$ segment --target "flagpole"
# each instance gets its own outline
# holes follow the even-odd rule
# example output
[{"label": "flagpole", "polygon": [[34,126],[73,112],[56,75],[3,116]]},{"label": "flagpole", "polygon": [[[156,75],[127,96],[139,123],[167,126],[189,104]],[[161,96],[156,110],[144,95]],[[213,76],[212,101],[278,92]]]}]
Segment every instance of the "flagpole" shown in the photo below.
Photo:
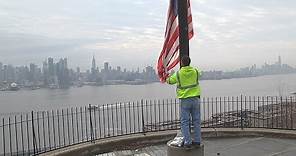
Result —
[{"label": "flagpole", "polygon": [[[188,10],[187,1],[189,0],[178,0],[178,13],[179,31],[179,43],[180,49],[179,51],[180,61],[182,57],[187,55],[188,57],[189,55],[189,46],[188,29],[188,23],[187,18],[188,14]],[[180,62],[180,68],[181,66],[181,60]]]}]

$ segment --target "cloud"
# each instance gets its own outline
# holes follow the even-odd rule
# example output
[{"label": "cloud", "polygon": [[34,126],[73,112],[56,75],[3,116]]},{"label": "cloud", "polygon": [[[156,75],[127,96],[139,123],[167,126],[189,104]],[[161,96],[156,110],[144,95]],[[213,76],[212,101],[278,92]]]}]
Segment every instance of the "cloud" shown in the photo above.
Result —
[{"label": "cloud", "polygon": [[[0,61],[24,63],[32,57],[37,56],[36,61],[53,55],[57,57],[69,56],[69,64],[73,61],[75,66],[79,64],[87,69],[93,53],[100,57],[99,61],[109,60],[115,64],[127,64],[131,67],[146,64],[154,65],[162,47],[168,1],[150,0],[101,0],[97,1],[91,0],[80,1],[58,0],[47,0],[43,1],[35,0],[20,1],[16,0],[0,1],[0,44],[5,46],[0,46]],[[295,9],[296,3],[292,0],[281,1],[275,0],[252,0],[248,1],[240,0],[192,0],[192,8],[194,28],[196,35],[191,42],[191,55],[197,64],[207,69],[218,68],[233,68],[250,63],[261,63],[272,59],[280,54],[287,58],[288,63],[296,65],[292,59],[295,54],[295,46],[296,33],[294,29],[296,25],[295,17],[296,13]],[[138,56],[134,64],[129,63],[133,56]],[[25,61],[21,61],[25,57]]]},{"label": "cloud", "polygon": [[205,4],[207,0],[192,0],[195,2],[199,4]]},{"label": "cloud", "polygon": [[151,49],[151,47],[155,47],[160,46],[158,45],[162,43],[162,38],[158,35],[155,34],[161,34],[159,29],[151,28],[146,28],[142,29],[129,27],[124,27],[120,28],[106,29],[105,32],[107,34],[111,34],[109,40],[105,42],[98,42],[94,44],[87,45],[84,47],[89,49],[96,50],[111,50],[115,51],[117,50],[121,52],[126,51],[145,51],[149,49]]},{"label": "cloud", "polygon": [[[296,65],[291,59],[291,57],[296,57],[295,50],[295,30],[292,30],[295,25],[295,21],[291,20],[296,17],[295,11],[291,8],[295,5],[294,1],[290,6],[290,3],[286,1],[286,5],[278,1],[272,1],[273,4],[270,4],[265,1],[242,1],[224,0],[220,1],[216,0],[207,0],[199,4],[194,1],[192,5],[193,7],[194,23],[196,34],[195,38],[191,42],[191,55],[196,62],[197,65],[207,69],[212,69],[214,68],[221,69],[225,68],[232,69],[242,65],[261,64],[266,61],[273,62],[278,55],[282,55],[288,63],[295,66]],[[280,3],[282,5],[275,5]]]}]

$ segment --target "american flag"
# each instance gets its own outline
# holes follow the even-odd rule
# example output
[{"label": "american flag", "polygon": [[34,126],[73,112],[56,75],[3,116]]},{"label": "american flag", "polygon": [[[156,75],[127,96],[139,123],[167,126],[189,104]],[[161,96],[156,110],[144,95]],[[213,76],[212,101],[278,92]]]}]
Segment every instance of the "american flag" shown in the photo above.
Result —
[{"label": "american flag", "polygon": [[[169,71],[175,67],[179,62],[179,35],[178,14],[178,0],[170,0],[170,5],[169,5],[167,22],[166,26],[165,39],[163,46],[163,48],[159,57],[157,66],[158,74],[159,77],[161,82],[165,82],[169,74]],[[193,29],[192,17],[190,5],[190,0],[187,0],[188,10],[188,14],[187,18],[188,22],[188,38],[190,39],[192,38],[194,34]]]}]

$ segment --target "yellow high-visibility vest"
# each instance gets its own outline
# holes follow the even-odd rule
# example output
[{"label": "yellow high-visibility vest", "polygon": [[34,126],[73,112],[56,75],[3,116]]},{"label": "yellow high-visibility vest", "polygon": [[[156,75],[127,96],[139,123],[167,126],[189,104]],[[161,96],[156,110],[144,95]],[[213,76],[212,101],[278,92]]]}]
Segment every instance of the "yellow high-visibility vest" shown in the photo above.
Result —
[{"label": "yellow high-visibility vest", "polygon": [[177,84],[177,96],[179,99],[186,98],[195,97],[200,96],[201,91],[199,83],[200,72],[195,68],[188,66],[184,66],[186,67],[183,67],[178,71],[172,75],[167,79],[167,83],[170,84]]}]

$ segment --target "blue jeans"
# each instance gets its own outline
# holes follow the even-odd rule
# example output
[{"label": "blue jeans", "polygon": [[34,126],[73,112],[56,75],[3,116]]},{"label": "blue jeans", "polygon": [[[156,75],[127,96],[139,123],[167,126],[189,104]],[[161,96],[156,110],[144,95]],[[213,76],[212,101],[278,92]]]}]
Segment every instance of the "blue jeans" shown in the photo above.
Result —
[{"label": "blue jeans", "polygon": [[201,124],[200,113],[200,98],[194,97],[190,98],[180,99],[180,109],[181,113],[180,117],[181,123],[181,131],[184,138],[184,145],[188,145],[192,144],[192,141],[190,133],[190,117],[191,115],[193,126],[194,134],[193,141],[199,143],[201,143],[201,129],[200,122]]}]

